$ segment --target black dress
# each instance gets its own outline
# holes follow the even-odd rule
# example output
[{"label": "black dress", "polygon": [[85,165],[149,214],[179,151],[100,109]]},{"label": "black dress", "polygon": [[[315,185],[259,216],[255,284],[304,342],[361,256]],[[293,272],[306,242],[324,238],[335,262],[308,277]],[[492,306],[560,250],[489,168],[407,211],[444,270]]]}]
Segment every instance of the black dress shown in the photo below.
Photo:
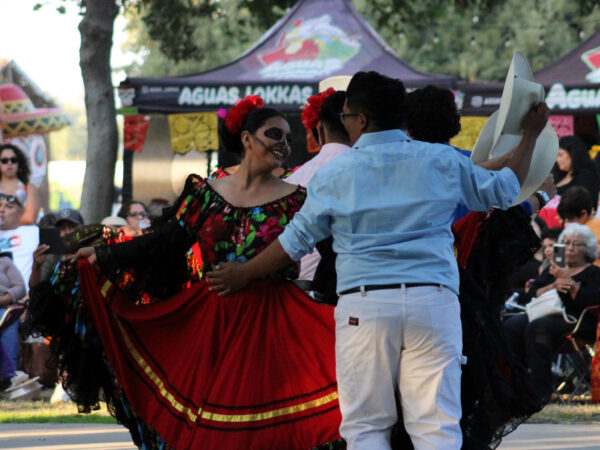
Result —
[{"label": "black dress", "polygon": [[598,195],[600,186],[600,182],[596,173],[590,170],[582,170],[573,174],[572,180],[568,184],[561,186],[557,186],[557,194],[561,196],[563,195],[565,191],[571,187],[580,186],[587,189],[591,196],[594,208],[598,201]]}]

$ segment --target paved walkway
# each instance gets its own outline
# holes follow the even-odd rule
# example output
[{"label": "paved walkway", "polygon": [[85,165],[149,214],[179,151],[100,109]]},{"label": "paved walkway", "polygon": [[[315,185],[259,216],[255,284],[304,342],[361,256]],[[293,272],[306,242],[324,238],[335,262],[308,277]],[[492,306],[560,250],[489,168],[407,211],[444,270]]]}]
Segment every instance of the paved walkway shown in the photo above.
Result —
[{"label": "paved walkway", "polygon": [[[118,425],[78,424],[0,424],[0,449],[13,450],[98,450],[102,449],[113,450],[127,450],[136,448],[131,442],[128,432],[122,427]],[[506,438],[497,449],[501,450],[517,449],[522,450],[549,450],[553,449],[586,450],[600,450],[600,425],[576,425],[524,424]]]},{"label": "paved walkway", "polygon": [[575,449],[580,450],[596,450],[600,449],[600,425],[594,424],[567,425],[547,424],[523,424],[515,431],[506,437],[498,448],[498,450],[520,449],[537,450],[550,450],[552,449],[571,450]]},{"label": "paved walkway", "polygon": [[50,450],[124,450],[136,449],[127,430],[121,426],[117,425],[87,424],[0,424],[0,449],[13,450],[35,450],[39,449]]}]

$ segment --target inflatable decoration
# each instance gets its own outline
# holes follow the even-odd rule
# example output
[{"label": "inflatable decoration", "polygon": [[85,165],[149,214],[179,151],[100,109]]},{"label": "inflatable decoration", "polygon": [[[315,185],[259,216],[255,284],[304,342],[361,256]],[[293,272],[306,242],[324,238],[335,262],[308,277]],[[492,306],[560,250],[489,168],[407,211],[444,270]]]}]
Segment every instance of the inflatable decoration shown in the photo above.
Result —
[{"label": "inflatable decoration", "polygon": [[0,102],[2,106],[0,113],[0,121],[2,124],[2,134],[4,138],[34,134],[45,133],[56,130],[71,124],[68,118],[59,108],[36,108],[23,90],[18,86],[14,84],[2,84],[0,87]]}]

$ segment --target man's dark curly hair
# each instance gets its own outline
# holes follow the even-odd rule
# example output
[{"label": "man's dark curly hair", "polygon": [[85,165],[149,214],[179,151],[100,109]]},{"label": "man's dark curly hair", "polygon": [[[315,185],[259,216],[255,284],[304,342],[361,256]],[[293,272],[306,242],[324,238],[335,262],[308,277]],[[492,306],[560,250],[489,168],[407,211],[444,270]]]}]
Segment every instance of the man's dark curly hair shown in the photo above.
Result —
[{"label": "man's dark curly hair", "polygon": [[404,111],[405,89],[404,84],[399,80],[390,78],[373,71],[368,72],[358,72],[352,78],[346,91],[347,105],[351,112],[364,114],[373,122],[376,129],[380,131],[404,128]]},{"label": "man's dark curly hair", "polygon": [[418,89],[408,94],[405,101],[405,119],[407,132],[415,140],[434,143],[446,143],[461,131],[460,117],[453,93],[448,89],[429,85],[423,88]]}]

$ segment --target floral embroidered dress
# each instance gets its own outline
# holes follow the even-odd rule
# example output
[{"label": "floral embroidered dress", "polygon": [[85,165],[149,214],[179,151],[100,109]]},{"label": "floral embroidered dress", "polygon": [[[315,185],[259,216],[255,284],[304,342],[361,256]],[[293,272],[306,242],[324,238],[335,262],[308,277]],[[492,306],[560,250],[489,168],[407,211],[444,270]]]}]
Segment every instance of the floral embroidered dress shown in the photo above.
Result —
[{"label": "floral embroidered dress", "polygon": [[[61,367],[70,374],[66,384],[84,410],[94,406],[100,387],[116,419],[129,428],[134,442],[145,447],[248,449],[306,449],[339,440],[340,419],[335,374],[333,309],[314,302],[287,279],[297,276],[297,265],[292,265],[266,279],[257,281],[241,292],[223,298],[211,292],[203,280],[205,273],[224,261],[247,261],[269,245],[300,208],[306,195],[304,188],[267,204],[244,208],[231,205],[198,176],[190,176],[182,195],[160,229],[124,243],[96,247],[101,274],[86,261],[80,261],[77,276],[75,268],[62,268],[62,282],[32,295],[37,318],[53,310],[52,318],[39,319],[35,328],[64,342],[54,345]],[[195,243],[196,253],[188,251]]]}]

